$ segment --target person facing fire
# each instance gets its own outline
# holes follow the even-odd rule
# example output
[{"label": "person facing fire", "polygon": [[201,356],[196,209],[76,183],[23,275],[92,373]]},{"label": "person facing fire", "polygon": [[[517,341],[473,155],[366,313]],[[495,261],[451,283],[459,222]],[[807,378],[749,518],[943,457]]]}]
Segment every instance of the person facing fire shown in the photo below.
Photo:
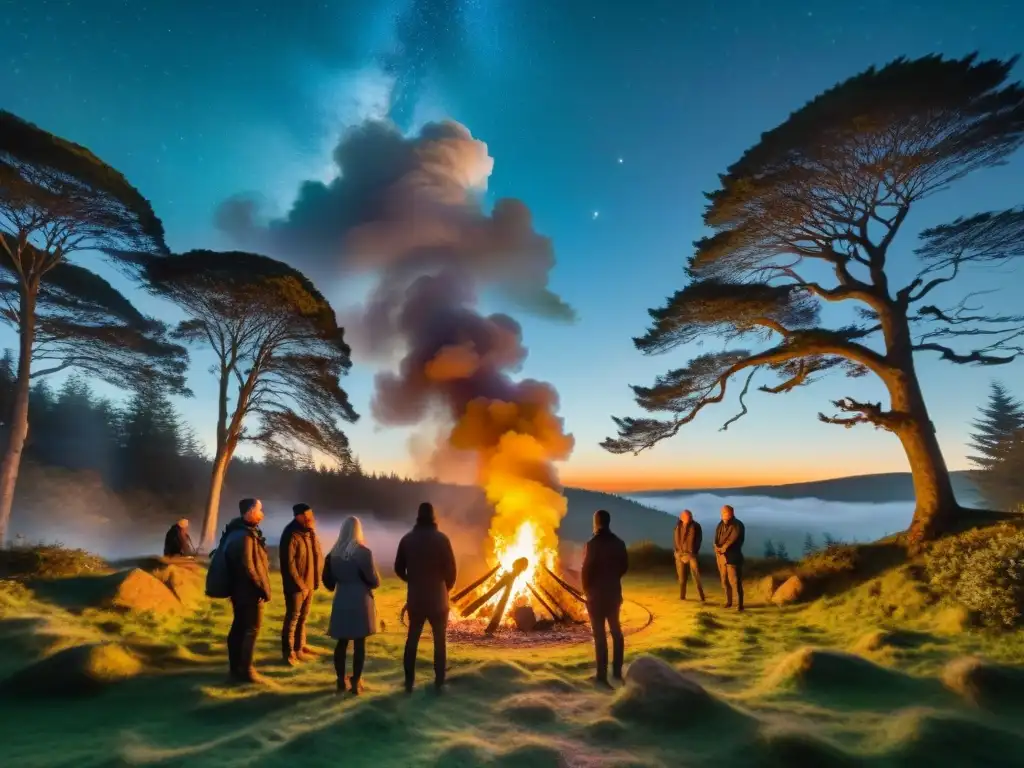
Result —
[{"label": "person facing fire", "polygon": [[285,664],[292,666],[301,661],[308,661],[316,656],[306,644],[306,623],[311,609],[314,591],[320,587],[323,558],[320,543],[316,535],[314,514],[309,505],[300,503],[293,506],[293,519],[283,530],[279,550],[280,566],[285,604],[285,613],[281,637],[282,657]]},{"label": "person facing fire", "polygon": [[188,532],[189,522],[187,518],[182,518],[177,521],[168,531],[165,537],[164,549],[163,553],[165,557],[195,557],[196,551]]},{"label": "person facing fire", "polygon": [[702,542],[702,529],[700,524],[693,519],[692,512],[688,509],[681,512],[674,533],[674,547],[677,570],[680,586],[680,600],[686,600],[686,596],[688,580],[692,576],[700,601],[705,603],[705,595],[702,585],[699,569],[698,555]]},{"label": "person facing fire", "polygon": [[254,652],[262,621],[264,604],[271,600],[269,564],[265,538],[259,526],[264,516],[262,504],[258,499],[247,498],[239,502],[240,516],[228,523],[221,545],[224,549],[225,563],[230,578],[233,619],[227,642],[232,677],[239,682],[261,683],[263,679],[255,670],[253,664]]},{"label": "person facing fire", "polygon": [[395,574],[407,584],[408,634],[404,654],[405,691],[411,692],[414,684],[416,659],[419,641],[424,625],[429,622],[433,636],[435,688],[440,691],[444,684],[447,664],[446,649],[446,633],[449,614],[449,593],[455,584],[457,575],[456,561],[450,541],[446,535],[439,531],[433,506],[428,501],[419,505],[415,527],[400,540],[394,565]]},{"label": "person facing fire", "polygon": [[726,599],[725,608],[732,607],[734,590],[736,595],[737,611],[744,611],[744,599],[742,570],[744,559],[742,548],[745,538],[745,525],[735,517],[733,506],[725,505],[721,511],[721,521],[716,528],[714,544],[716,557],[722,586]]},{"label": "person facing fire", "polygon": [[608,648],[605,626],[612,637],[612,674],[615,680],[621,681],[624,658],[624,641],[620,620],[622,597],[621,579],[628,572],[628,556],[625,542],[610,531],[610,513],[602,509],[594,513],[594,536],[585,544],[581,574],[581,578],[594,639],[597,671],[595,681],[599,685],[608,687]]},{"label": "person facing fire", "polygon": [[378,620],[373,591],[381,585],[371,550],[366,546],[361,520],[352,515],[343,521],[338,539],[325,560],[323,579],[325,587],[334,594],[328,630],[328,634],[337,641],[334,657],[338,694],[346,690],[345,672],[347,651],[350,641],[353,647],[352,673],[347,690],[356,695],[360,694],[364,687],[361,681],[366,651],[366,638],[375,634]]}]

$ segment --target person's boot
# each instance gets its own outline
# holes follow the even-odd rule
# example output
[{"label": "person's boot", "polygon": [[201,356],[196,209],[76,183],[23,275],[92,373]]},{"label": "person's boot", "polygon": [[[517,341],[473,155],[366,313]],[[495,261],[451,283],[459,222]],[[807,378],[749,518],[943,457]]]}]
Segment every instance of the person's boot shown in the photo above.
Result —
[{"label": "person's boot", "polygon": [[404,680],[404,686],[403,686],[405,694],[410,694],[413,692],[414,684],[413,680],[408,678]]},{"label": "person's boot", "polygon": [[341,677],[336,680],[336,694],[341,695],[347,691],[347,687],[345,678]]},{"label": "person's boot", "polygon": [[295,653],[291,653],[283,658],[283,662],[286,666],[293,667],[298,666],[301,660]]},{"label": "person's boot", "polygon": [[359,678],[351,677],[349,680],[349,686],[350,690],[353,695],[359,695],[365,690],[365,686]]},{"label": "person's boot", "polygon": [[240,681],[244,683],[261,685],[267,683],[267,679],[262,675],[256,671],[254,667],[250,667],[240,673]]},{"label": "person's boot", "polygon": [[317,659],[320,655],[311,647],[305,645],[298,651],[295,652],[300,661],[308,661]]}]

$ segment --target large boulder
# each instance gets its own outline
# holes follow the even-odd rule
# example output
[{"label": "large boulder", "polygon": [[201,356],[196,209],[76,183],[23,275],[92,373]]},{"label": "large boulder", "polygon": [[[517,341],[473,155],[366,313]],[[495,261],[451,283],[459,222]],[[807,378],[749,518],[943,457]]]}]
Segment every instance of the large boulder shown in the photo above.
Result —
[{"label": "large boulder", "polygon": [[776,591],[785,581],[786,577],[776,574],[771,574],[764,577],[757,582],[755,589],[756,594],[767,602],[771,601]]},{"label": "large boulder", "polygon": [[650,727],[675,729],[707,726],[711,721],[724,719],[734,723],[728,727],[736,727],[747,718],[703,688],[698,682],[659,658],[644,655],[632,662],[626,673],[626,684],[611,707],[612,714],[619,719]]},{"label": "large boulder", "polygon": [[776,606],[781,606],[799,602],[806,590],[806,585],[799,575],[792,575],[774,591],[771,600]]},{"label": "large boulder", "polygon": [[137,676],[142,670],[142,664],[137,658],[120,645],[112,643],[100,643],[76,646],[65,649],[23,668],[0,684],[0,689],[22,696],[64,696],[94,693],[109,684]]},{"label": "large boulder", "polygon": [[109,593],[103,601],[105,607],[111,607],[138,612],[150,612],[160,614],[174,614],[181,613],[185,607],[168,585],[146,571],[136,568],[107,577],[110,581]]}]

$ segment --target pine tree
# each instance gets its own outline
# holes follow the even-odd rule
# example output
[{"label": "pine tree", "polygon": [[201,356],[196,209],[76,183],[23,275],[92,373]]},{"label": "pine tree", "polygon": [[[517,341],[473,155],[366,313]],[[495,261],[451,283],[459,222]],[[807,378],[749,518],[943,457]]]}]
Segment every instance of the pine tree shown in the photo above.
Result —
[{"label": "pine tree", "polygon": [[775,559],[777,556],[777,552],[775,547],[771,539],[767,539],[764,544],[764,550],[763,555],[765,559]]},{"label": "pine tree", "polygon": [[825,549],[836,545],[837,541],[827,532],[823,534],[823,538]]},{"label": "pine tree", "polygon": [[165,390],[154,381],[139,387],[126,406],[122,429],[123,460],[121,464],[121,485],[128,488],[144,488],[157,491],[172,491],[181,489],[183,473],[176,471],[184,452],[180,419]]},{"label": "pine tree", "polygon": [[993,380],[987,404],[979,409],[981,416],[971,424],[977,431],[971,434],[970,446],[976,453],[968,459],[981,470],[989,470],[1004,456],[1016,432],[1024,428],[1024,406],[1010,395],[1007,389],[999,382]]},{"label": "pine tree", "polygon": [[776,549],[776,557],[781,560],[785,561],[789,561],[788,551],[784,543],[780,542]]},{"label": "pine tree", "polygon": [[803,547],[803,554],[805,557],[813,554],[816,548],[812,534],[808,532],[805,537]]}]

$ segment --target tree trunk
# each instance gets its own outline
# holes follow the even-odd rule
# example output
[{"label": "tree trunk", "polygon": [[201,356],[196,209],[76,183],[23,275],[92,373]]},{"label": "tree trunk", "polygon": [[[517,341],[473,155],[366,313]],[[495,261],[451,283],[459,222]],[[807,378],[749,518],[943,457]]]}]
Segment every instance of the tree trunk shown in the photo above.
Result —
[{"label": "tree trunk", "polygon": [[20,294],[19,319],[19,355],[13,402],[8,433],[8,442],[0,466],[0,547],[6,546],[8,529],[23,449],[27,438],[29,426],[29,403],[32,351],[34,345],[36,296],[38,285],[22,286]]},{"label": "tree trunk", "polygon": [[200,547],[209,552],[215,543],[218,525],[220,499],[227,468],[231,460],[233,452],[225,445],[214,458],[214,460],[202,530]]},{"label": "tree trunk", "polygon": [[917,552],[923,544],[936,538],[948,530],[960,511],[960,507],[956,499],[949,472],[940,448],[934,426],[927,410],[912,358],[908,358],[889,386],[892,402],[892,410],[904,416],[895,430],[905,450],[911,469],[916,501],[915,511],[908,534],[908,550]]}]

